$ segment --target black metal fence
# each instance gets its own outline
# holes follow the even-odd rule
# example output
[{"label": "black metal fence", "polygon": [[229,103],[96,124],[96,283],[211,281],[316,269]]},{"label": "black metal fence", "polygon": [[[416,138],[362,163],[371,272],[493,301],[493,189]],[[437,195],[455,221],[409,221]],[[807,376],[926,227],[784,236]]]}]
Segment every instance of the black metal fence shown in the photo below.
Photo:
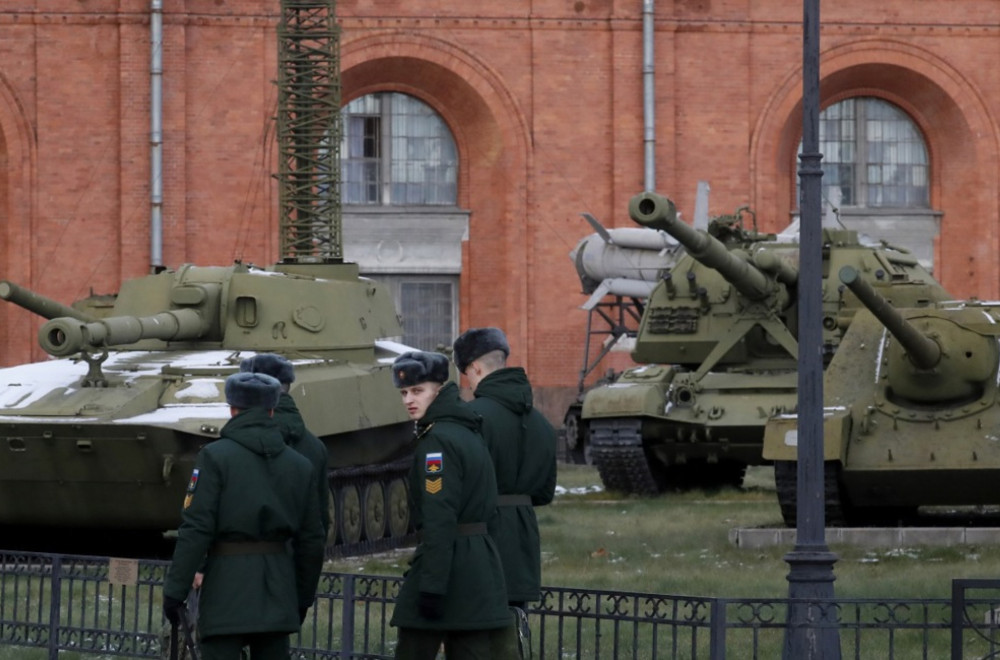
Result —
[{"label": "black metal fence", "polygon": [[[707,598],[551,587],[543,588],[543,599],[529,610],[534,658],[642,659],[697,660],[773,659],[781,657],[790,604],[814,614],[817,620],[836,620],[843,658],[890,660],[1000,658],[1000,580],[954,580],[951,599],[838,599],[828,603],[796,603],[786,599]],[[160,657],[167,633],[161,614],[161,588],[168,562],[0,551],[0,659],[79,657]],[[389,621],[401,578],[353,574],[325,573],[321,579],[316,602],[301,632],[292,639],[296,658],[392,658],[396,637]],[[837,616],[824,616],[831,607]]]}]

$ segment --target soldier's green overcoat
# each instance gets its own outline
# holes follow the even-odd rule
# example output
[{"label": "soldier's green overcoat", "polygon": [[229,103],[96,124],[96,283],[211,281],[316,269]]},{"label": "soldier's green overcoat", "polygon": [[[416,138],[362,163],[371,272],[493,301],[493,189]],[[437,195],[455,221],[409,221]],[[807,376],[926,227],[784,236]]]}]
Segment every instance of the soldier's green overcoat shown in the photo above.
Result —
[{"label": "soldier's green overcoat", "polygon": [[541,567],[539,531],[534,507],[548,504],[553,500],[556,481],[556,432],[543,415],[533,407],[532,389],[524,370],[518,366],[494,370],[479,382],[469,406],[483,417],[482,435],[485,440],[495,468],[499,495],[527,495],[532,505],[524,504],[498,507],[497,516],[490,521],[490,532],[497,544],[503,564],[509,600],[513,602],[532,602],[540,600]]},{"label": "soldier's green overcoat", "polygon": [[[478,431],[479,419],[459,397],[457,385],[450,382],[445,384],[418,423],[414,462],[409,473],[409,495],[412,518],[421,539],[415,551],[398,596],[391,622],[392,626],[432,630],[488,630],[509,626],[512,620],[508,610],[501,564],[494,542],[487,533],[460,534],[459,525],[487,522],[496,507],[496,487],[492,464]],[[438,620],[429,620],[420,615],[417,604],[420,591],[445,595],[444,616]]]},{"label": "soldier's green overcoat", "polygon": [[282,391],[278,404],[274,410],[274,418],[282,432],[286,443],[309,460],[313,465],[317,475],[316,488],[319,509],[324,533],[328,533],[330,524],[328,471],[328,452],[326,446],[307,428],[294,400],[288,393]]},{"label": "soldier's green overcoat", "polygon": [[[276,423],[264,409],[254,408],[239,412],[223,427],[220,438],[200,450],[189,486],[172,562],[164,586],[165,595],[181,600],[186,599],[196,570],[204,570],[198,625],[202,637],[255,632],[294,632],[300,628],[299,610],[312,604],[319,577],[325,541],[315,495],[313,467],[306,458],[287,447]],[[287,543],[287,553],[221,555],[208,553],[211,547],[218,541],[233,542],[262,541]]]}]

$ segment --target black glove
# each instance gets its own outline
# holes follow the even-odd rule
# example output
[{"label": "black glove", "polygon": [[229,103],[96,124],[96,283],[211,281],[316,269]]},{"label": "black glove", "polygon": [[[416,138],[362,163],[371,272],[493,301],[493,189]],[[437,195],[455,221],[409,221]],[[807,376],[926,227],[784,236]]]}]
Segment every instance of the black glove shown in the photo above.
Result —
[{"label": "black glove", "polygon": [[182,616],[186,608],[185,601],[176,599],[165,595],[163,601],[163,613],[167,620],[173,625],[179,625]]},{"label": "black glove", "polygon": [[299,609],[300,625],[303,625],[306,619],[309,607],[300,607]]},{"label": "black glove", "polygon": [[442,618],[444,613],[444,595],[420,591],[418,601],[418,609],[422,617],[431,620],[438,620]]}]

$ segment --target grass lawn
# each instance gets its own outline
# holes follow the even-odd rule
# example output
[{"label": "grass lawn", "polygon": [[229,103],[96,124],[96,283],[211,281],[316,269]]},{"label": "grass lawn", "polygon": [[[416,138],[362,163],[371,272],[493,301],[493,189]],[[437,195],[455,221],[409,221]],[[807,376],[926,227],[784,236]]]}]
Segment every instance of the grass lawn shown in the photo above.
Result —
[{"label": "grass lawn", "polygon": [[[544,585],[716,597],[783,597],[788,595],[787,576],[789,567],[783,558],[791,546],[752,550],[735,547],[727,540],[730,528],[782,525],[773,487],[773,478],[767,467],[750,470],[742,489],[731,488],[709,493],[699,491],[648,498],[627,497],[603,491],[595,467],[559,464],[557,497],[552,505],[537,509],[542,539]],[[952,577],[994,577],[1000,574],[1000,546],[917,547],[870,549],[831,545],[840,560],[834,565],[836,596],[853,598],[906,597],[949,597]],[[362,558],[348,558],[329,562],[328,570],[400,576],[405,568],[409,549]]]}]

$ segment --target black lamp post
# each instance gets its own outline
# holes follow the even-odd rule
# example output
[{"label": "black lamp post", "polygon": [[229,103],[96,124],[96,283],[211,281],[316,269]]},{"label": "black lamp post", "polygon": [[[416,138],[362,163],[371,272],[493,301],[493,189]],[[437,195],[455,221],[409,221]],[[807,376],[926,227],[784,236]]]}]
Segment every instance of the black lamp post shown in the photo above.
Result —
[{"label": "black lamp post", "polygon": [[834,575],[833,565],[838,557],[828,550],[825,539],[823,440],[822,303],[821,155],[819,146],[819,0],[804,0],[803,47],[803,143],[799,172],[801,189],[800,216],[798,402],[798,436],[796,545],[784,558],[789,565],[789,605],[783,660],[837,660],[841,657],[839,635],[836,625],[837,613],[832,604]]}]

